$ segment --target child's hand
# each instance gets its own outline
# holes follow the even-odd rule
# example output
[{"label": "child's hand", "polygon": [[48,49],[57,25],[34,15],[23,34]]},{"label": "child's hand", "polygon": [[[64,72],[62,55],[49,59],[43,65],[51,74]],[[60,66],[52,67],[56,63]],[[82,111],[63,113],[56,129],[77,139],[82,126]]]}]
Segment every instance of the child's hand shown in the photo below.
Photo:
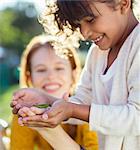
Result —
[{"label": "child's hand", "polygon": [[20,116],[18,120],[19,123],[22,127],[24,125],[23,121],[22,121],[24,117],[29,117],[33,116],[31,117],[35,116],[40,115],[44,113],[46,109],[44,108],[30,107],[32,108],[26,107],[24,106],[23,108],[19,109],[18,114]]},{"label": "child's hand", "polygon": [[55,102],[54,103],[51,107],[47,108],[43,114],[41,115],[37,115],[33,116],[23,117],[22,122],[24,124],[30,127],[55,127],[62,122],[62,121],[67,119],[71,117],[72,115],[72,110],[73,112],[71,105],[71,103],[61,100],[59,100]]},{"label": "child's hand", "polygon": [[17,91],[13,94],[13,99],[11,103],[11,107],[13,108],[13,113],[15,113],[16,114],[20,108],[24,107],[22,106],[30,107],[37,104],[47,103],[47,100],[49,104],[51,102],[50,98],[51,100],[50,96],[49,96],[42,90],[37,89],[33,88],[23,88],[25,89],[21,89]]},{"label": "child's hand", "polygon": [[46,110],[46,108],[43,108],[31,107],[32,108],[26,107],[25,106],[23,107],[20,109],[19,108],[18,114],[19,116],[24,117],[28,117],[32,116],[39,115],[43,114]]}]

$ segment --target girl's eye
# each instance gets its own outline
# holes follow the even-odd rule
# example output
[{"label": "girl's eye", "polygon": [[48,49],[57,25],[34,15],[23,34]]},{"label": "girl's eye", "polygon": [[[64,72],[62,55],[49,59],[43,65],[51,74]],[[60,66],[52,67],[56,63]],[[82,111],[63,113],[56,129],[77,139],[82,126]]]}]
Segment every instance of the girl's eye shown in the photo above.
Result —
[{"label": "girl's eye", "polygon": [[86,22],[91,23],[95,21],[95,18],[90,18],[86,20],[88,21]]}]

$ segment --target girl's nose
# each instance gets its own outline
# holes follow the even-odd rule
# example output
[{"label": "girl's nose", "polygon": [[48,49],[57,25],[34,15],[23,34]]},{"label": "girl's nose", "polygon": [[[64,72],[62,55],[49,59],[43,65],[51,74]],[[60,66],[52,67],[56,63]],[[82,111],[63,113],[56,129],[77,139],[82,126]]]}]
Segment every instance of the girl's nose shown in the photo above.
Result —
[{"label": "girl's nose", "polygon": [[84,23],[82,23],[80,29],[81,33],[85,39],[86,40],[90,40],[92,36],[92,30],[90,28],[88,24]]}]

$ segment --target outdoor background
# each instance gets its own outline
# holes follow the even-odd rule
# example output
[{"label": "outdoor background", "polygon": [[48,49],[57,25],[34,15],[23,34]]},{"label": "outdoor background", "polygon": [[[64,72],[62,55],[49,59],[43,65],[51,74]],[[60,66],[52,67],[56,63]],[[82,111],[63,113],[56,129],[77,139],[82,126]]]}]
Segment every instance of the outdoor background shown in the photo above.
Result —
[{"label": "outdoor background", "polygon": [[[44,32],[42,27],[38,22],[38,17],[44,8],[45,4],[45,0],[0,0],[0,118],[5,120],[10,123],[12,116],[10,105],[10,102],[12,98],[12,92],[19,88],[18,84],[19,80],[19,69],[20,57],[27,44],[33,36],[40,34]],[[90,43],[88,42],[83,42],[81,41],[80,51],[79,55],[80,55],[82,65],[84,65],[85,56],[90,45]]]},{"label": "outdoor background", "polygon": [[[45,4],[45,0],[0,0],[0,117],[8,122],[12,121],[11,120],[11,115],[10,102],[12,98],[12,94],[14,90],[18,89],[19,73],[19,69],[18,69],[20,61],[20,58],[21,54],[25,48],[26,45],[33,36],[40,34],[44,32],[42,26],[38,23],[38,19],[37,19],[39,15],[44,8]],[[90,47],[90,42],[84,42],[80,42],[81,45],[79,49],[79,57],[80,55],[82,65],[84,65],[84,63],[85,57],[89,47]],[[135,8],[135,12],[137,15],[137,17],[140,17],[138,14],[138,10],[140,10],[140,0],[137,0],[136,6]]]}]

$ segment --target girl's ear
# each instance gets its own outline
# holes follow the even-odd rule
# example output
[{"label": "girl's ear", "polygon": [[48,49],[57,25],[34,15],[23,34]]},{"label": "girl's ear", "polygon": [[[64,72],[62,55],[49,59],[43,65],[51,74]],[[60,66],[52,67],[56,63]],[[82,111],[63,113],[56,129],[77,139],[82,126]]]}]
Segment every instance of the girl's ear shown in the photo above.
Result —
[{"label": "girl's ear", "polygon": [[121,0],[120,3],[120,7],[122,15],[123,14],[127,13],[131,8],[132,1],[130,0]]}]

